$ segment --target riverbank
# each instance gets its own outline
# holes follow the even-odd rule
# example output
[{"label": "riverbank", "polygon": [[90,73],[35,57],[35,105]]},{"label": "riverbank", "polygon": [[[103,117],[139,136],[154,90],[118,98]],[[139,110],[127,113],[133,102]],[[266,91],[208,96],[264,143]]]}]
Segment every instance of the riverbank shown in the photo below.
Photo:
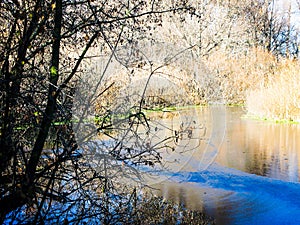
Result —
[{"label": "riverbank", "polygon": [[253,120],[269,122],[269,123],[286,124],[300,124],[300,121],[297,121],[285,119],[276,119],[264,117],[260,117],[255,115],[247,114],[246,114],[242,116],[242,119],[249,119]]}]

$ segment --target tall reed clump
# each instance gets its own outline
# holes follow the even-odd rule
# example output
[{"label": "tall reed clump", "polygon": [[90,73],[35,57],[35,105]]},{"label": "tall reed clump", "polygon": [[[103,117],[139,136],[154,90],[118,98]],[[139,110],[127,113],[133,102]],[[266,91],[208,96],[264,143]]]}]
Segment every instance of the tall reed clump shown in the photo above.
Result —
[{"label": "tall reed clump", "polygon": [[265,85],[268,81],[270,75],[272,74],[275,67],[276,61],[275,57],[271,54],[261,49],[257,48],[253,48],[236,54],[228,53],[224,50],[217,51],[209,56],[205,64],[213,71],[220,86],[221,91],[224,99],[227,104],[244,104],[246,100],[247,91],[250,89],[254,89],[261,85]]},{"label": "tall reed clump", "polygon": [[258,88],[252,90],[248,92],[246,104],[248,109],[249,114],[263,118],[267,118],[277,120],[283,120],[300,121],[300,73],[299,75],[300,67],[299,62],[291,60],[283,60],[278,62],[273,76],[269,79],[268,83],[264,86],[262,85]]}]

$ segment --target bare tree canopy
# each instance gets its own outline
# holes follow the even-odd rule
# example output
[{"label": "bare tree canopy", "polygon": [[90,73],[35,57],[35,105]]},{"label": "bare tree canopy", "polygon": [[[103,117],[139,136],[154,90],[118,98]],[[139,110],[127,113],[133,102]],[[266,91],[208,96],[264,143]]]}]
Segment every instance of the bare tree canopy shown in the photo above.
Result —
[{"label": "bare tree canopy", "polygon": [[[0,222],[33,223],[101,222],[105,224],[117,223],[125,219],[127,223],[134,221],[138,196],[137,191],[131,184],[141,185],[141,173],[134,167],[141,164],[150,167],[163,163],[161,149],[172,152],[181,138],[187,147],[192,134],[191,129],[196,129],[199,135],[205,128],[187,123],[178,124],[171,129],[148,119],[144,110],[182,105],[216,102],[228,93],[222,82],[230,76],[216,65],[214,73],[205,66],[216,55],[232,58],[247,54],[252,58],[252,49],[264,49],[279,57],[298,57],[299,42],[296,31],[289,21],[290,15],[281,18],[274,10],[274,1],[266,0],[261,1],[247,0],[240,1],[146,0],[2,0],[0,4],[0,189]],[[153,60],[158,55],[165,55],[158,61]],[[166,136],[159,133],[162,129],[166,129]]]},{"label": "bare tree canopy", "polygon": [[[159,25],[162,13],[185,13],[190,9],[185,1],[178,1],[168,4],[157,1],[108,1],[104,0],[88,1],[34,1],[25,1],[1,1],[1,39],[0,43],[1,55],[0,61],[1,71],[1,126],[0,141],[1,197],[0,201],[1,221],[7,218],[23,219],[35,222],[47,220],[60,221],[59,215],[54,211],[61,207],[61,214],[73,213],[73,209],[82,210],[69,218],[80,221],[86,217],[96,217],[104,213],[112,215],[109,202],[108,189],[114,190],[112,185],[118,186],[110,180],[108,174],[103,175],[102,161],[107,159],[99,157],[101,163],[96,167],[82,159],[82,153],[75,140],[72,125],[72,98],[76,84],[86,68],[85,60],[92,55],[87,53],[93,48],[94,57],[105,54],[117,59],[117,46],[129,45],[137,40],[142,39],[149,30],[148,24],[155,26]],[[134,154],[128,150],[126,154],[121,157],[121,148],[116,147],[109,153],[122,160],[136,158],[135,162],[152,164],[160,160],[159,155],[150,149],[137,149]],[[133,120],[138,117],[142,123],[146,123],[141,112],[128,116]],[[99,132],[110,127],[99,126]],[[112,167],[118,167],[122,164],[115,164],[111,163]],[[132,200],[131,196],[128,201]]]}]

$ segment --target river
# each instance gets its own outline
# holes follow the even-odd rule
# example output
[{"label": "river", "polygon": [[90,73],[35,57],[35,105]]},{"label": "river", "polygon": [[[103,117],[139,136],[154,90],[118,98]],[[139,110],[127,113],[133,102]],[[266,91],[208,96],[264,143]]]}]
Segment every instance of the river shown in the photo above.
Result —
[{"label": "river", "polygon": [[[194,149],[187,153],[173,154],[169,158],[171,162],[174,158],[178,164],[170,166],[170,170],[164,174],[165,179],[152,185],[158,189],[156,193],[194,210],[199,210],[204,212],[216,219],[217,224],[300,224],[300,169],[300,125],[292,124],[283,124],[264,121],[257,121],[244,118],[245,112],[243,107],[214,106],[210,107],[193,108],[185,112],[189,117],[193,117],[194,129],[198,126],[205,127],[204,134],[202,128],[194,132],[192,137],[201,135],[201,139],[194,138],[189,142],[183,141],[183,147]],[[185,118],[182,112],[178,120]],[[175,119],[172,123],[183,123]]]}]

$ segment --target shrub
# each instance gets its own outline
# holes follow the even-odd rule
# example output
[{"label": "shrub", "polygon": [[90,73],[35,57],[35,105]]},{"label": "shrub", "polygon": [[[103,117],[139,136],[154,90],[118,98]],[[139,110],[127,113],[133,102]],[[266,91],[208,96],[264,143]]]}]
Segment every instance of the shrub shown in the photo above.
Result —
[{"label": "shrub", "polygon": [[202,225],[215,224],[215,221],[211,218],[208,217],[204,214],[198,211],[194,211],[186,209],[182,206],[174,204],[173,202],[167,201],[161,197],[152,197],[148,198],[143,198],[138,207],[137,212],[133,218],[134,218],[133,224],[181,224]]}]

